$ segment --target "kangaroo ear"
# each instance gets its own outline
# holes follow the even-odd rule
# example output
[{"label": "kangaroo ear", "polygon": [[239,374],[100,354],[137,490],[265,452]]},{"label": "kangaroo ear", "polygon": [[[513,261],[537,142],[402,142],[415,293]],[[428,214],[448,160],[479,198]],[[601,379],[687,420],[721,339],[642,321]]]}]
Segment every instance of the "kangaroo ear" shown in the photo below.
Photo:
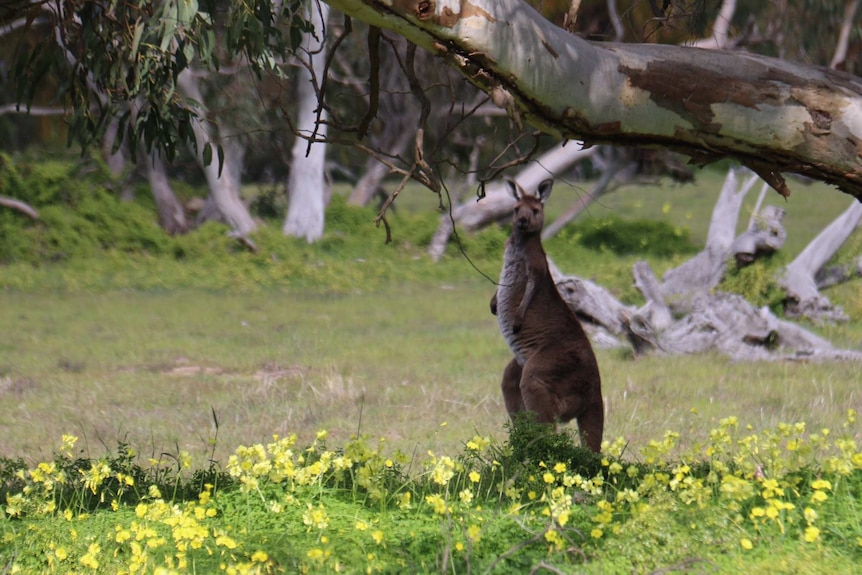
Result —
[{"label": "kangaroo ear", "polygon": [[524,194],[524,192],[520,185],[512,179],[507,176],[504,180],[507,187],[513,197],[516,201],[520,201]]},{"label": "kangaroo ear", "polygon": [[536,194],[539,200],[543,203],[547,200],[551,193],[554,181],[551,179],[546,179],[539,184],[537,190]]}]

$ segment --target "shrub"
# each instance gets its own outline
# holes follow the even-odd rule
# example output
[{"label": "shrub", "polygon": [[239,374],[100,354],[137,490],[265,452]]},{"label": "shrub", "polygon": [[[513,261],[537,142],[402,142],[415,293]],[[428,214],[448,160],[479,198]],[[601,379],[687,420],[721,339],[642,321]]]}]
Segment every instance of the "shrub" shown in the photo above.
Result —
[{"label": "shrub", "polygon": [[760,307],[767,306],[777,313],[781,311],[785,295],[784,291],[779,285],[777,280],[779,269],[785,265],[785,259],[780,253],[758,258],[753,264],[741,268],[732,263],[728,266],[728,270],[717,289],[723,291],[740,295],[753,305]]},{"label": "shrub", "polygon": [[696,252],[696,248],[691,242],[688,229],[675,227],[665,222],[643,220],[629,221],[614,217],[592,219],[568,227],[561,232],[561,239],[579,243],[584,246],[599,251],[609,251],[618,255],[628,255],[635,254],[665,257],[679,254]]},{"label": "shrub", "polygon": [[115,250],[126,253],[162,254],[169,251],[170,240],[157,224],[155,212],[134,202],[123,202],[110,190],[111,178],[99,163],[85,158],[78,161],[66,160],[51,160],[19,165],[6,155],[0,158],[0,192],[28,203],[39,211],[41,220],[35,221],[9,210],[0,210],[0,232],[4,240],[0,245],[0,263],[19,261],[31,263],[51,262],[91,256],[102,250]]}]

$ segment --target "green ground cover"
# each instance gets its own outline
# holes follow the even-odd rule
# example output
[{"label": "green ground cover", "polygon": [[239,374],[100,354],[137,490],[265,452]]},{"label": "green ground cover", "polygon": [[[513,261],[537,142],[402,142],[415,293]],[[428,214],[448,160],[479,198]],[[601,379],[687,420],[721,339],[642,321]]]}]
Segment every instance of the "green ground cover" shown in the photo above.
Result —
[{"label": "green ground cover", "polygon": [[[850,573],[862,557],[862,454],[860,450],[858,365],[838,363],[730,363],[720,356],[633,359],[622,351],[598,350],[608,414],[605,449],[598,460],[574,447],[570,435],[549,436],[524,423],[510,430],[497,385],[509,355],[487,306],[494,287],[475,268],[495,278],[507,232],[500,228],[461,238],[472,265],[453,244],[443,261],[434,265],[423,253],[440,216],[427,210],[438,201],[421,190],[408,190],[391,221],[396,241],[388,246],[370,222],[374,210],[353,210],[337,200],[328,215],[326,238],[314,246],[282,238],[274,221],[255,237],[260,252],[247,253],[213,225],[181,238],[91,244],[87,225],[76,243],[0,213],[0,230],[7,241],[0,279],[0,573],[344,572],[505,573],[538,571],[601,573],[661,572]],[[721,177],[708,173],[695,185],[621,191],[593,207],[584,219],[546,246],[562,270],[591,278],[631,303],[640,302],[630,280],[631,263],[645,256],[659,273],[689,257],[702,241]],[[787,202],[788,259],[847,205],[845,196],[804,187]],[[853,318],[849,324],[811,327],[840,345],[860,348],[862,307],[858,281],[828,292]],[[558,183],[549,207],[552,218],[583,190]],[[33,240],[54,256],[36,259],[20,246]],[[138,226],[139,240],[158,232]]]}]

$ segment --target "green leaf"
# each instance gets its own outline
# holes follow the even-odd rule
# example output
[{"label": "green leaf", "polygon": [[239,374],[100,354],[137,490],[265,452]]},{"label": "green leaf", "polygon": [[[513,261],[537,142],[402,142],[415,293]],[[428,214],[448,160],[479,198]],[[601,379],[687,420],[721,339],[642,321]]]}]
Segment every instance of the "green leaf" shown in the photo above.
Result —
[{"label": "green leaf", "polygon": [[144,26],[140,20],[138,20],[135,25],[135,29],[133,38],[133,42],[129,54],[129,61],[132,62],[136,59],[136,57],[140,44],[144,30]]},{"label": "green leaf", "polygon": [[195,51],[194,45],[190,42],[187,42],[183,48],[182,52],[186,62],[187,63],[192,61],[194,57]]},{"label": "green leaf", "polygon": [[178,0],[177,5],[177,19],[179,24],[183,26],[188,26],[198,12],[198,2],[195,0]]},{"label": "green leaf", "polygon": [[212,146],[210,142],[208,142],[204,145],[202,156],[203,154],[203,161],[205,166],[210,164],[212,161]]},{"label": "green leaf", "polygon": [[160,47],[161,52],[166,52],[173,39],[176,31],[178,18],[177,15],[177,5],[174,3],[169,3],[165,8],[161,21],[163,28],[163,32]]},{"label": "green leaf", "polygon": [[218,168],[218,176],[220,179],[224,163],[224,151],[221,145],[218,145],[217,148],[219,165]]}]

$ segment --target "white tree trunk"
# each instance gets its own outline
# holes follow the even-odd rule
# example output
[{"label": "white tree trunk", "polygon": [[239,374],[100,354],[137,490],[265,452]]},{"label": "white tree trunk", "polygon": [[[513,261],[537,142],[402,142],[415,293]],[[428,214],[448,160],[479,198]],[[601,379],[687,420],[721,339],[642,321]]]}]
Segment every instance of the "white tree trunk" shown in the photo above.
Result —
[{"label": "white tree trunk", "polygon": [[736,7],[736,0],[723,0],[721,7],[712,27],[711,36],[700,39],[689,44],[690,46],[707,49],[725,49],[729,41],[729,31]]},{"label": "white tree trunk", "polygon": [[446,60],[512,114],[557,137],[594,143],[652,145],[679,150],[704,163],[731,156],[750,167],[784,195],[790,192],[779,173],[796,172],[832,184],[858,198],[862,195],[862,79],[822,68],[798,65],[752,54],[652,44],[590,43],[553,25],[521,0],[329,0],[330,5],[367,23],[396,32]]},{"label": "white tree trunk", "polygon": [[155,150],[148,154],[144,151],[143,146],[139,146],[139,161],[149,182],[150,189],[156,203],[161,227],[171,235],[182,234],[188,231],[189,225],[183,207],[172,190],[168,178],[165,163]]},{"label": "white tree trunk", "polygon": [[830,68],[835,69],[845,61],[847,54],[849,43],[850,35],[852,31],[855,14],[859,6],[859,0],[850,0],[846,6],[844,15],[835,52],[829,66]]},{"label": "white tree trunk", "polygon": [[[243,153],[243,148],[236,139],[228,141],[220,141],[215,126],[195,117],[192,122],[197,148],[197,161],[204,173],[211,196],[225,220],[235,233],[244,236],[255,231],[258,226],[240,197],[241,155],[239,161],[235,155]],[[202,93],[192,72],[186,68],[177,78],[177,86],[185,95],[199,104],[201,117],[207,116]],[[214,147],[221,142],[225,159],[219,176],[220,163]],[[210,143],[213,151],[211,163],[206,164],[203,154],[205,146]]]},{"label": "white tree trunk", "polygon": [[[282,230],[287,235],[303,238],[310,244],[323,236],[324,226],[325,199],[328,192],[324,169],[326,145],[323,141],[308,142],[305,138],[297,137],[292,149],[292,158],[287,187],[289,202],[288,210]],[[320,4],[312,0],[309,4],[308,16],[314,27],[314,32],[305,34],[302,47],[306,54],[306,63],[309,67],[300,66],[297,75],[297,99],[298,105],[296,128],[300,134],[317,139],[326,138],[326,112],[322,109],[319,114],[320,120],[318,125],[318,89],[323,73],[326,58],[325,45],[325,29],[329,8],[326,4]]]}]

